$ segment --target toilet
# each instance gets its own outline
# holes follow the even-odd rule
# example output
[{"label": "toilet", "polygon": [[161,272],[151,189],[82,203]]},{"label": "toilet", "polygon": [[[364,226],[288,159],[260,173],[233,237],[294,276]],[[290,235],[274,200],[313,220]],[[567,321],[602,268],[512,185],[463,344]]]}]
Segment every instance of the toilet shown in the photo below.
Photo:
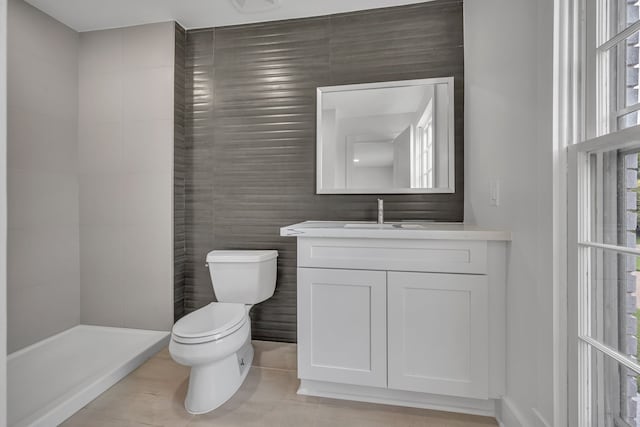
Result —
[{"label": "toilet", "polygon": [[188,389],[185,401],[185,409],[192,414],[202,414],[215,409],[228,400],[238,389],[246,377],[252,363],[254,351],[251,342],[251,326],[249,311],[253,305],[261,302],[271,297],[275,291],[277,250],[215,250],[208,253],[206,261],[217,300],[181,318],[173,326],[169,350],[172,357],[179,364],[191,367]]}]

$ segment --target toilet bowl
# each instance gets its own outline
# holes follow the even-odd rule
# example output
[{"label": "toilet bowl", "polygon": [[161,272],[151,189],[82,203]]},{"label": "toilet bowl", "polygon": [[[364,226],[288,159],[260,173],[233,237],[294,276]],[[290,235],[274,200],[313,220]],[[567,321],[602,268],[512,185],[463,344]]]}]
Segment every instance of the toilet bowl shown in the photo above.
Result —
[{"label": "toilet bowl", "polygon": [[275,287],[277,251],[211,251],[207,257],[207,262],[216,294],[220,302],[213,302],[181,318],[173,327],[169,350],[172,357],[177,363],[191,367],[188,390],[185,400],[185,409],[192,414],[202,414],[215,409],[228,400],[238,389],[246,377],[252,362],[254,352],[251,342],[251,327],[249,311],[253,304],[263,301],[273,295]]},{"label": "toilet bowl", "polygon": [[245,305],[233,303],[212,303],[180,319],[173,328],[169,351],[176,362],[191,367],[190,379],[185,404],[186,411],[193,414],[202,414],[217,408],[232,396],[242,383],[247,374],[253,358],[253,350],[250,340],[250,321]]}]

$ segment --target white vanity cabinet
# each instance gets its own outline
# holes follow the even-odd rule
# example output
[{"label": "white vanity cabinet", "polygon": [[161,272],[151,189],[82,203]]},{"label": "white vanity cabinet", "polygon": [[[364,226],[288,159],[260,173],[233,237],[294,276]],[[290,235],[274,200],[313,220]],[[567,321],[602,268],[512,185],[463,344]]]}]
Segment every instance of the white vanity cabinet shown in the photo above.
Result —
[{"label": "white vanity cabinet", "polygon": [[393,389],[482,398],[488,398],[488,289],[486,276],[480,275],[417,273],[360,270],[347,270],[300,267],[298,271],[298,367],[300,378]]},{"label": "white vanity cabinet", "polygon": [[381,271],[298,268],[298,368],[300,377],[318,380],[378,387],[387,387],[387,298],[386,273]]},{"label": "white vanity cabinet", "polygon": [[388,388],[394,389],[487,399],[488,395],[488,325],[488,284],[486,275],[445,274],[423,273],[389,272],[387,285],[388,347]]},{"label": "white vanity cabinet", "polygon": [[495,402],[505,391],[505,270],[507,233],[476,229],[461,225],[430,225],[421,230],[394,230],[387,228],[349,229],[337,223],[304,223],[282,229],[281,234],[298,236],[298,375],[301,381],[299,393],[320,396],[439,409],[486,415],[495,415]]}]

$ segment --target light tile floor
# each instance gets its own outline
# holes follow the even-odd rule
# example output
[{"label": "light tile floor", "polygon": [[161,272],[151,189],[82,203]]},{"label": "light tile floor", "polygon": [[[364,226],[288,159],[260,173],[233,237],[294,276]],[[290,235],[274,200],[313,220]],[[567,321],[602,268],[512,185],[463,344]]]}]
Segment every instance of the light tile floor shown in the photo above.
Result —
[{"label": "light tile floor", "polygon": [[433,427],[480,427],[497,426],[496,421],[491,418],[417,409],[345,401],[296,395],[298,384],[295,369],[291,369],[291,355],[274,352],[265,352],[257,356],[254,365],[240,389],[227,403],[209,414],[196,416],[190,415],[184,410],[183,402],[187,387],[189,369],[174,363],[165,349],[66,421],[64,427],[101,427],[122,426],[129,427],[152,426],[175,427],[198,426],[249,427],[253,426],[276,427],[380,427],[384,426]]}]

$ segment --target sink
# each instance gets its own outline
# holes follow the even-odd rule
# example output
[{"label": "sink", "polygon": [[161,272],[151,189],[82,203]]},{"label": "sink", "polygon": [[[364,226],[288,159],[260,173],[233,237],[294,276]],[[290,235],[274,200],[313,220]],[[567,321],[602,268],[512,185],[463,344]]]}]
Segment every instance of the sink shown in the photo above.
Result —
[{"label": "sink", "polygon": [[375,223],[348,223],[344,224],[344,228],[357,229],[415,229],[424,229],[423,225],[415,223],[385,223],[381,224]]},{"label": "sink", "polygon": [[344,224],[344,228],[363,229],[391,229],[395,228],[394,224],[386,223],[381,224],[373,223],[346,223],[348,224]]},{"label": "sink", "polygon": [[412,223],[396,223],[398,224],[393,224],[394,228],[407,229],[421,229],[425,228],[422,224]]}]

